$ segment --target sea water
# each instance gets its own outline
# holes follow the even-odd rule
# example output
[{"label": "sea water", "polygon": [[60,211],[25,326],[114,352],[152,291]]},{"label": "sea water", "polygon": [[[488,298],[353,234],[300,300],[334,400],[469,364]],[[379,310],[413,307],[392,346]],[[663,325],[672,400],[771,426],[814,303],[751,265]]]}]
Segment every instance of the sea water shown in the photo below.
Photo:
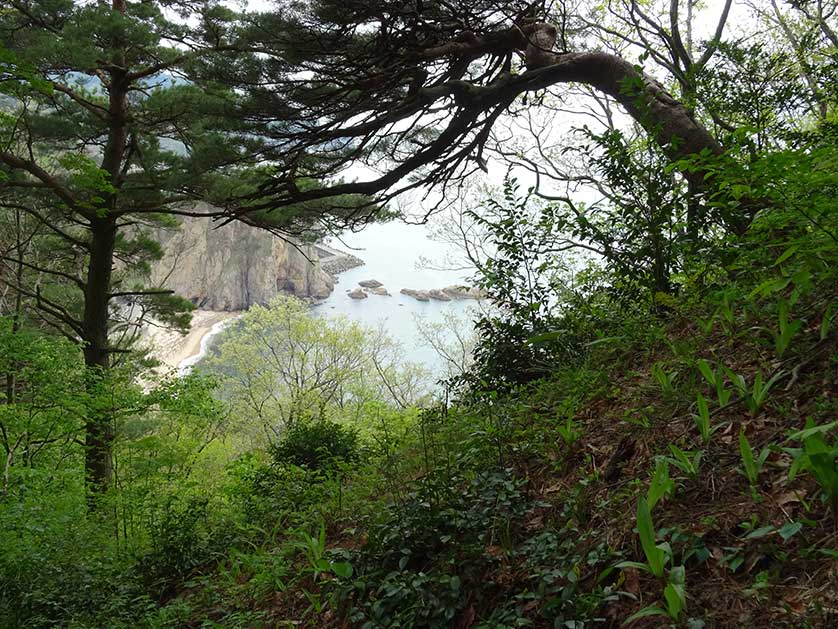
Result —
[{"label": "sea water", "polygon": [[[369,225],[359,232],[346,234],[339,239],[333,239],[328,243],[335,248],[351,252],[363,260],[365,264],[340,274],[332,295],[312,310],[318,315],[327,317],[341,315],[370,327],[382,326],[389,336],[403,345],[404,359],[422,364],[436,376],[442,376],[443,360],[420,336],[415,321],[416,317],[422,317],[429,323],[442,323],[446,312],[454,312],[465,325],[470,325],[477,303],[473,300],[432,301],[422,302],[399,292],[402,288],[421,290],[441,289],[454,284],[472,284],[473,269],[437,270],[422,263],[424,259],[439,263],[457,256],[455,246],[432,240],[429,226],[393,222]],[[392,296],[369,295],[367,299],[351,299],[347,293],[358,287],[358,281],[377,279]]]}]

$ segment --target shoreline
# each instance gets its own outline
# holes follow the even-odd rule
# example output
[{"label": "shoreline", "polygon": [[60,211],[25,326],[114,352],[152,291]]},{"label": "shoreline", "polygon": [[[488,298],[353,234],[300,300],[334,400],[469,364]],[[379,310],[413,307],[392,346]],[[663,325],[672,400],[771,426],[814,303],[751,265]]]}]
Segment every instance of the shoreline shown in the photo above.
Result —
[{"label": "shoreline", "polygon": [[183,373],[180,367],[186,362],[202,354],[205,349],[205,339],[218,324],[224,324],[241,315],[239,311],[224,311],[196,310],[193,313],[192,324],[185,336],[176,331],[164,329],[151,329],[146,338],[147,343],[153,348],[152,353],[156,359],[160,361],[162,368],[167,371],[176,370],[179,375]]},{"label": "shoreline", "polygon": [[210,344],[211,339],[220,333],[241,316],[243,312],[222,313],[231,315],[225,316],[217,320],[208,328],[203,326],[197,339],[197,348],[195,340],[182,350],[181,355],[191,352],[190,354],[180,359],[176,367],[178,376],[183,376],[188,374],[197,363],[205,357]]},{"label": "shoreline", "polygon": [[[152,349],[152,353],[160,362],[163,369],[177,372],[178,376],[186,375],[195,364],[205,356],[210,340],[236,319],[243,315],[245,311],[220,311],[195,309],[189,331],[184,335],[172,330],[158,329],[149,329],[146,339]],[[363,260],[351,254],[332,247],[324,243],[316,243],[321,268],[335,278],[342,273],[365,264]],[[320,305],[329,298],[317,299],[309,297],[307,301],[313,306]],[[336,292],[334,288],[329,297]]]}]

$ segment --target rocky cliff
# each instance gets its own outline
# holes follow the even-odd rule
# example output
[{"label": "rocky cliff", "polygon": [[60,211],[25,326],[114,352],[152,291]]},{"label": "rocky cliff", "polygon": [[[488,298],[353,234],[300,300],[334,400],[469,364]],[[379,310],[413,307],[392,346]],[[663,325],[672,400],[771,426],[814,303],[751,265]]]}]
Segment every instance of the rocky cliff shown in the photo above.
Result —
[{"label": "rocky cliff", "polygon": [[316,248],[310,245],[294,245],[267,232],[239,223],[231,223],[220,228],[213,221],[196,218],[184,218],[180,230],[161,230],[156,234],[166,255],[152,267],[152,281],[157,285],[173,290],[178,294],[193,301],[199,308],[218,311],[243,310],[254,304],[263,304],[282,291],[301,298],[324,299],[332,292],[334,285],[333,278],[321,268]]}]

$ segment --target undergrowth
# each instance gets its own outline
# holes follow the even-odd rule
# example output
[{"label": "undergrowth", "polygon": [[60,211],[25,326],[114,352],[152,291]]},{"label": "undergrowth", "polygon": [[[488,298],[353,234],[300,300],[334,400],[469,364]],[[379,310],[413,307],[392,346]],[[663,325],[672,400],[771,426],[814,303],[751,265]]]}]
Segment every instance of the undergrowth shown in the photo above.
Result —
[{"label": "undergrowth", "polygon": [[[297,467],[292,449],[311,450],[299,432],[275,460],[242,459],[227,471],[226,513],[217,523],[227,534],[201,529],[207,521],[193,516],[209,504],[195,501],[161,519],[152,549],[136,566],[139,581],[154,592],[147,611],[134,620],[150,626],[567,627],[667,622],[692,626],[826,626],[835,620],[838,555],[834,497],[836,370],[833,333],[820,334],[820,321],[809,321],[792,351],[776,356],[768,337],[740,334],[764,321],[760,311],[742,312],[731,325],[699,330],[700,313],[686,309],[652,325],[627,320],[618,339],[593,347],[582,363],[521,386],[504,395],[486,395],[458,405],[427,409],[401,438],[366,442],[363,457],[349,456],[327,467]],[[747,401],[759,372],[780,374],[758,404]]]}]

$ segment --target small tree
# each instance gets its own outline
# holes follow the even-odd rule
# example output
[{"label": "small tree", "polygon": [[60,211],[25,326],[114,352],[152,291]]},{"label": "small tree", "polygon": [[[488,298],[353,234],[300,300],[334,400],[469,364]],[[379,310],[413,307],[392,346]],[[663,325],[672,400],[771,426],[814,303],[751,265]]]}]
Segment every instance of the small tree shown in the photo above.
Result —
[{"label": "small tree", "polygon": [[15,329],[12,320],[0,318],[0,373],[6,374],[6,385],[0,395],[0,496],[4,496],[12,490],[16,469],[26,469],[30,471],[39,466],[44,468],[59,461],[75,449],[75,443],[83,429],[82,419],[87,401],[83,394],[84,374],[80,364],[78,347],[66,341]]},{"label": "small tree", "polygon": [[238,425],[257,442],[275,443],[288,427],[302,421],[336,418],[350,420],[358,418],[369,400],[388,399],[397,404],[408,404],[416,401],[422,390],[416,386],[413,367],[399,365],[387,341],[374,332],[344,318],[329,319],[312,315],[308,304],[290,297],[278,296],[267,307],[255,306],[246,312],[218,348],[216,356],[207,363],[207,369],[221,376],[221,395],[230,402]]}]

